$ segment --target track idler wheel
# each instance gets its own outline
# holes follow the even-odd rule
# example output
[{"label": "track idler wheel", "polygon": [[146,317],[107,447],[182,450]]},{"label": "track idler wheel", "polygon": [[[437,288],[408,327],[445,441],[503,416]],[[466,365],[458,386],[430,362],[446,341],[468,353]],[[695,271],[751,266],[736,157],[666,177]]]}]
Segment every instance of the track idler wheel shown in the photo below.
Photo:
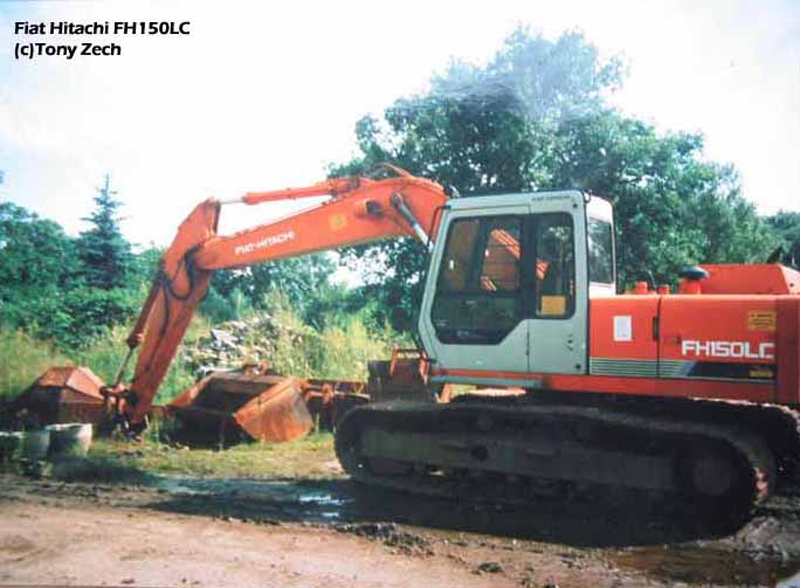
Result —
[{"label": "track idler wheel", "polygon": [[747,476],[748,473],[743,464],[737,464],[735,457],[730,451],[704,448],[699,450],[691,451],[685,459],[686,476],[688,484],[693,493],[702,497],[706,500],[715,500],[729,496],[738,488],[742,486],[741,478]]},{"label": "track idler wheel", "polygon": [[737,449],[722,442],[710,441],[687,448],[679,458],[678,469],[679,481],[684,498],[695,508],[697,514],[710,521],[726,522],[735,525],[748,517],[753,508],[771,494],[775,474],[773,462],[770,455],[756,439],[748,439],[747,446],[754,455],[746,456]]}]

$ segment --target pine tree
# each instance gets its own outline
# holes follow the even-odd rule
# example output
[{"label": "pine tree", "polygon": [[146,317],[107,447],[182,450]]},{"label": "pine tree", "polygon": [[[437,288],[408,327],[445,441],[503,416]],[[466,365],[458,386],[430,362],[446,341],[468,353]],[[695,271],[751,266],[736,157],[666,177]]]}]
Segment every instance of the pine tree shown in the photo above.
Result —
[{"label": "pine tree", "polygon": [[125,286],[133,268],[133,257],[130,243],[122,236],[119,226],[120,219],[117,212],[122,203],[112,197],[117,193],[110,190],[110,177],[106,173],[103,187],[98,189],[98,195],[94,198],[96,208],[89,217],[81,219],[92,224],[92,228],[80,234],[76,244],[81,267],[80,274],[88,286],[109,290]]}]

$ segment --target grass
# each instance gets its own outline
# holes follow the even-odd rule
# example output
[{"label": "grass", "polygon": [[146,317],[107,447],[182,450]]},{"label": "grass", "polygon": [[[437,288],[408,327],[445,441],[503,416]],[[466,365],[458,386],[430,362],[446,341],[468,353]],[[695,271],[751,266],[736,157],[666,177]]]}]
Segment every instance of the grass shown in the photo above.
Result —
[{"label": "grass", "polygon": [[71,363],[69,359],[56,351],[48,344],[34,340],[22,332],[0,328],[0,400],[11,400],[25,389],[50,366],[57,365],[63,365]]},{"label": "grass", "polygon": [[[367,361],[375,359],[390,359],[393,344],[408,344],[391,331],[375,332],[367,327],[362,316],[337,316],[329,322],[330,326],[321,331],[303,323],[294,311],[285,296],[276,291],[271,298],[271,308],[278,327],[273,346],[272,356],[267,359],[278,372],[299,377],[363,381],[367,379]],[[128,326],[117,326],[94,340],[88,348],[59,352],[47,343],[35,340],[23,333],[0,328],[0,402],[12,400],[49,367],[60,365],[76,365],[87,366],[107,384],[113,383],[128,351],[127,342]],[[196,379],[182,352],[183,347],[179,347],[166,376],[154,400],[155,404],[165,404],[195,383]],[[213,327],[208,319],[199,314],[194,317],[184,338],[184,346],[190,347]],[[129,362],[123,381],[127,382],[131,380],[136,358]],[[252,331],[253,343],[265,333]]]},{"label": "grass", "polygon": [[[160,442],[169,424],[154,423],[144,442],[134,443],[97,438],[87,458],[68,460],[54,465],[51,475],[60,480],[105,483],[150,483],[159,475],[172,475],[229,478],[286,478],[329,479],[344,476],[335,465],[332,434],[316,433],[295,441],[281,444],[244,443],[225,450],[179,448]],[[366,362],[370,359],[390,359],[392,333],[373,333],[359,317],[343,317],[321,332],[301,322],[286,304],[273,313],[279,326],[272,365],[280,372],[301,377],[350,380],[367,380]],[[54,365],[84,365],[90,367],[105,383],[112,384],[127,352],[127,328],[117,327],[95,341],[89,348],[62,353],[21,333],[0,329],[0,401],[11,399],[25,389],[46,369]],[[196,379],[183,360],[180,348],[155,399],[157,403],[165,403],[192,385]],[[190,344],[210,330],[210,324],[199,315],[192,322],[185,340]],[[135,360],[130,362],[123,381],[130,381]]]},{"label": "grass", "polygon": [[333,327],[325,329],[322,333],[322,337],[326,344],[325,362],[319,378],[360,380],[365,382],[368,377],[367,364],[368,360],[389,360],[392,356],[392,347],[395,340],[390,332],[376,334],[370,333],[363,323],[355,318],[351,318],[344,328]]},{"label": "grass", "polygon": [[351,319],[345,327],[331,327],[324,329],[321,333],[305,325],[288,329],[280,329],[271,363],[279,373],[311,378],[365,381],[368,377],[367,368],[367,361],[377,359],[390,359],[392,354],[392,346],[388,339],[369,333],[365,326],[357,319]]},{"label": "grass", "polygon": [[[174,446],[154,440],[152,435],[140,442],[107,438],[95,439],[87,457],[70,457],[57,460],[45,468],[46,475],[59,481],[103,484],[154,485],[161,476],[182,476],[204,478],[223,478],[331,480],[345,476],[336,465],[332,433],[320,432],[289,442],[276,444],[260,443],[244,443],[225,449],[203,449]],[[22,472],[20,462],[14,461],[0,464],[0,472]]]},{"label": "grass", "polygon": [[105,439],[96,440],[86,458],[70,460],[53,468],[53,477],[66,481],[144,484],[151,483],[160,475],[224,478],[263,478],[276,479],[299,478],[317,480],[339,478],[344,475],[331,464],[335,459],[333,448],[333,436],[329,433],[316,433],[294,441],[280,444],[245,443],[224,450],[176,448],[166,444],[150,441],[135,443]]},{"label": "grass", "polygon": [[[113,383],[128,351],[126,340],[129,333],[126,327],[119,326],[111,330],[103,337],[98,339],[87,349],[74,352],[71,358],[75,364],[88,366],[105,382],[109,385]],[[179,348],[159,389],[155,399],[155,403],[167,402],[194,384],[195,378],[186,365]],[[193,320],[185,337],[186,342],[193,341],[209,330],[207,322],[198,315]],[[135,356],[128,364],[123,380],[127,382],[131,380],[136,360]]]}]

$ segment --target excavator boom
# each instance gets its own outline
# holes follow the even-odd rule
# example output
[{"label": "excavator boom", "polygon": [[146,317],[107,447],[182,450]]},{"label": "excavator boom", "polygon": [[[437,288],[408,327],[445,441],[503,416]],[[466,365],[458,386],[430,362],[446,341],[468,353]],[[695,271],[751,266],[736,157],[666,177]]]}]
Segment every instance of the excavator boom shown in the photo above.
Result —
[{"label": "excavator boom", "polygon": [[346,246],[405,236],[434,240],[438,229],[437,212],[447,201],[444,189],[436,183],[389,166],[398,176],[378,180],[362,177],[336,178],[307,187],[267,192],[250,192],[237,201],[247,205],[330,194],[330,199],[319,205],[273,222],[227,236],[217,235],[217,229],[222,203],[212,199],[200,203],[181,224],[174,240],[165,253],[145,304],[128,339],[131,352],[141,344],[132,382],[128,387],[120,384],[124,366],[109,393],[118,400],[118,410],[133,426],[142,422],[165,375],[198,305],[205,294],[215,270],[242,266]]}]

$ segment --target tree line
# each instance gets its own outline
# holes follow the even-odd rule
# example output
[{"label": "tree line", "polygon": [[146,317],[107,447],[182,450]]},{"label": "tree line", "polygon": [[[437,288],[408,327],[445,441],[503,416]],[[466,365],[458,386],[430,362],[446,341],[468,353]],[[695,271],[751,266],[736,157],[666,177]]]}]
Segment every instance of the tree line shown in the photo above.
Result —
[{"label": "tree line", "polygon": [[[778,246],[784,248],[774,259],[800,259],[800,212],[784,212],[760,218],[753,204],[744,198],[735,168],[704,159],[702,134],[679,132],[659,133],[652,125],[624,115],[609,105],[608,96],[625,83],[626,69],[622,58],[601,59],[596,48],[578,32],[567,32],[553,41],[520,27],[511,33],[494,57],[481,66],[454,59],[444,72],[432,76],[428,92],[399,98],[378,117],[367,115],[356,123],[357,155],[349,161],[330,166],[329,175],[364,174],[385,161],[457,189],[463,195],[575,188],[609,198],[615,207],[619,277],[622,286],[649,272],[660,283],[674,283],[680,266],[698,263],[764,262]],[[88,229],[73,239],[57,224],[9,202],[0,203],[0,326],[22,330],[63,347],[80,347],[111,326],[131,322],[147,292],[162,251],[152,248],[136,252],[119,231],[119,205],[106,179],[96,198]],[[365,284],[352,290],[329,283],[336,266],[329,256],[320,254],[216,273],[200,311],[213,321],[230,320],[254,310],[269,309],[270,292],[278,288],[307,323],[320,328],[336,317],[359,312],[379,326],[389,325],[402,332],[414,331],[427,263],[425,248],[408,239],[350,248],[343,253],[344,261],[364,276]]]},{"label": "tree line", "polygon": [[[131,324],[143,303],[159,265],[163,250],[152,246],[137,252],[121,233],[119,211],[121,203],[115,199],[107,176],[98,191],[93,212],[84,219],[90,227],[75,238],[67,235],[61,226],[11,202],[0,202],[0,328],[23,331],[35,338],[52,342],[56,347],[68,352],[86,347],[111,327]],[[308,323],[321,327],[327,313],[359,297],[327,283],[335,265],[326,256],[316,255],[243,269],[218,272],[200,310],[213,322],[238,319],[252,311],[268,309],[271,290],[278,289]]]},{"label": "tree line", "polygon": [[116,212],[120,204],[112,198],[107,177],[95,200],[96,208],[87,220],[92,227],[75,238],[69,237],[57,223],[39,218],[36,214],[10,202],[0,204],[0,326],[23,330],[37,338],[54,341],[64,348],[83,345],[108,327],[129,321],[135,313],[135,288],[131,285],[142,283],[147,273],[148,255],[133,255],[130,244],[120,234]]}]

